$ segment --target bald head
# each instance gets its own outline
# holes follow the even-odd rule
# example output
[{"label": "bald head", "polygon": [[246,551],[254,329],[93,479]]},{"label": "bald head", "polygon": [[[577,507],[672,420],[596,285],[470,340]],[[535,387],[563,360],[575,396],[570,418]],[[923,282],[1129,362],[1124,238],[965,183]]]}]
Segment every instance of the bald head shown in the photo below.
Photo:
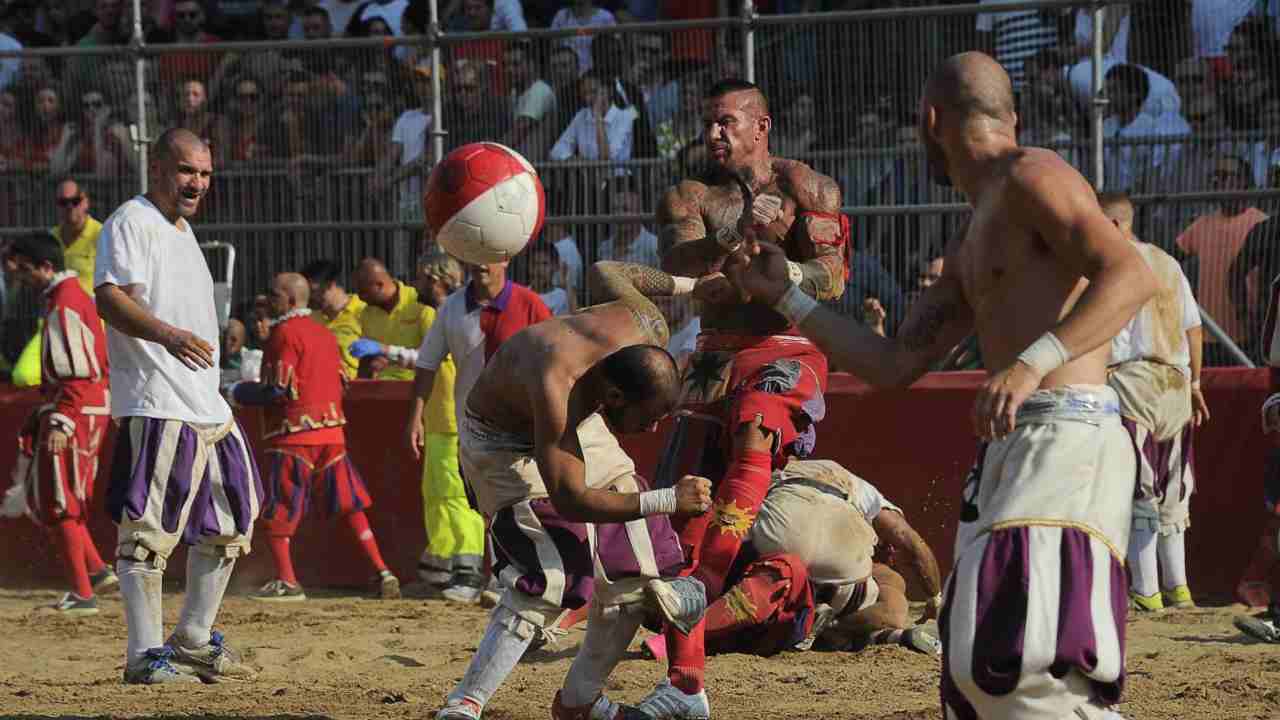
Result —
[{"label": "bald head", "polygon": [[299,273],[279,273],[275,279],[275,285],[283,291],[289,298],[294,307],[305,307],[309,304],[310,286],[306,278]]},{"label": "bald head", "polygon": [[1098,195],[1098,202],[1105,215],[1123,232],[1133,240],[1132,231],[1135,213],[1133,204],[1126,192],[1103,192]]},{"label": "bald head", "polygon": [[198,136],[189,130],[182,128],[172,128],[167,130],[155,141],[152,151],[152,157],[155,162],[163,162],[187,155],[188,153],[209,152],[207,144]]},{"label": "bald head", "polygon": [[394,308],[398,297],[398,286],[381,261],[374,258],[366,258],[359,264],[354,277],[354,284],[360,299],[367,303],[389,311]]},{"label": "bald head", "polygon": [[190,218],[196,214],[201,199],[208,189],[212,173],[212,160],[208,146],[192,132],[178,127],[164,132],[155,143],[149,164],[151,173],[150,185],[147,196],[166,218],[176,223],[183,218]]},{"label": "bald head", "polygon": [[1001,65],[988,55],[978,52],[965,52],[946,58],[932,73],[926,86],[925,99],[928,104],[944,112],[955,112],[966,118],[982,116],[1010,124],[1014,122],[1014,102],[1012,86],[1009,76]]}]

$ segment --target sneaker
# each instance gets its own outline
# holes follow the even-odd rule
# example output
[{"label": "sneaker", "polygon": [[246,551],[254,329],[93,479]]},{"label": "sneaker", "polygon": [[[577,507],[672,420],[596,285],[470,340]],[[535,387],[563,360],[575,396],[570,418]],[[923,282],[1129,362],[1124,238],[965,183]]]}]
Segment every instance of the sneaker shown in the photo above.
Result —
[{"label": "sneaker", "polygon": [[707,604],[705,587],[702,582],[690,576],[673,578],[650,580],[645,587],[645,596],[664,618],[683,633],[688,634],[704,616]]},{"label": "sneaker", "polygon": [[915,626],[904,631],[899,642],[905,648],[928,655],[940,655],[942,651],[942,645],[940,639],[927,626]]},{"label": "sneaker", "polygon": [[479,720],[482,712],[482,707],[468,697],[460,699],[449,699],[445,707],[438,711],[434,720]]},{"label": "sneaker", "polygon": [[267,583],[258,590],[247,595],[249,599],[262,602],[300,602],[308,599],[300,586],[288,583],[278,579]]},{"label": "sneaker", "polygon": [[1149,596],[1143,596],[1131,591],[1129,592],[1130,601],[1130,609],[1140,612],[1154,612],[1164,610],[1164,603],[1160,593],[1156,593]]},{"label": "sneaker", "polygon": [[1162,596],[1163,602],[1166,607],[1180,608],[1195,608],[1196,606],[1189,589],[1188,585],[1180,585],[1171,590],[1162,592]]},{"label": "sneaker", "polygon": [[1275,620],[1269,618],[1268,613],[1263,613],[1255,616],[1236,616],[1233,620],[1234,626],[1245,634],[1262,641],[1272,643],[1280,643],[1280,630],[1277,626]]},{"label": "sneaker", "polygon": [[447,587],[452,579],[452,573],[447,570],[442,570],[420,561],[417,567],[417,573],[419,580],[430,585],[442,587]]},{"label": "sneaker", "polygon": [[485,587],[484,579],[480,574],[469,571],[457,571],[451,579],[449,586],[442,591],[443,597],[452,602],[467,604],[474,604],[480,602],[482,591]]},{"label": "sneaker", "polygon": [[485,589],[481,592],[480,603],[483,608],[491,609],[497,606],[501,600],[502,587],[500,584],[496,575],[490,575],[488,584]]},{"label": "sneaker", "polygon": [[44,608],[71,617],[94,615],[99,613],[97,597],[82,598],[72,592],[67,592],[56,602]]},{"label": "sneaker", "polygon": [[833,608],[824,602],[815,607],[814,618],[808,635],[800,642],[795,645],[794,649],[798,651],[807,651],[811,649],[817,639],[827,628],[834,619],[836,615]]},{"label": "sneaker", "polygon": [[397,599],[401,597],[400,583],[397,577],[388,570],[381,570],[373,582],[376,596],[381,599]]},{"label": "sneaker", "polygon": [[147,685],[171,683],[200,683],[200,677],[176,668],[170,661],[174,656],[173,648],[166,646],[148,649],[144,656],[131,665],[127,665],[123,677],[125,684],[143,684]]},{"label": "sneaker", "polygon": [[90,579],[93,590],[95,594],[99,594],[117,589],[119,585],[119,581],[117,576],[109,566],[104,566],[102,570],[97,573],[90,575]]},{"label": "sneaker", "polygon": [[621,706],[611,701],[603,695],[599,696],[594,703],[585,706],[570,708],[561,704],[561,691],[557,691],[553,703],[551,714],[553,720],[620,720]]},{"label": "sneaker", "polygon": [[166,644],[173,649],[172,664],[189,671],[209,682],[216,682],[223,678],[248,678],[256,675],[256,671],[245,664],[239,654],[227,645],[221,632],[213,631],[208,643],[201,647],[195,648],[182,647],[175,636],[170,637]]},{"label": "sneaker", "polygon": [[619,720],[709,720],[710,712],[705,689],[694,695],[689,695],[672,685],[669,680],[664,680],[643,700],[637,706],[622,706]]}]

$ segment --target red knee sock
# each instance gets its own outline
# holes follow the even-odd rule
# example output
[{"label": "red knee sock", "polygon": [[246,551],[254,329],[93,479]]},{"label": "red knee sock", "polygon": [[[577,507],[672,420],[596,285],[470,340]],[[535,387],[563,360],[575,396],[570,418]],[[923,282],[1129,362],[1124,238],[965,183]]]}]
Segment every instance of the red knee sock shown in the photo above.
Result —
[{"label": "red knee sock", "polygon": [[295,586],[299,584],[295,574],[291,558],[291,537],[282,535],[268,535],[267,542],[276,566],[276,574],[278,579]]},{"label": "red knee sock", "polygon": [[[717,491],[713,512],[715,517],[702,531],[691,524],[684,529],[688,533],[698,532],[703,536],[693,553],[698,566],[693,574],[704,583],[709,601],[718,598],[723,591],[725,579],[768,490],[771,474],[771,454],[763,451],[743,451],[734,459]],[[704,685],[706,617],[687,636],[669,625],[665,631],[669,658],[669,679],[674,686],[689,694],[700,692]]]},{"label": "red knee sock", "polygon": [[715,516],[704,536],[698,558],[698,568],[695,574],[706,586],[708,600],[713,600],[722,594],[725,580],[743,542],[768,491],[771,478],[771,456],[769,452],[748,450],[740,453],[729,467],[717,490],[713,511]]},{"label": "red knee sock", "polygon": [[349,513],[344,520],[355,536],[376,571],[380,572],[387,569],[379,550],[376,540],[371,530],[365,514],[361,511]]},{"label": "red knee sock", "polygon": [[99,553],[85,524],[82,518],[78,524],[82,538],[86,567],[89,574],[96,574],[102,571],[106,564]]},{"label": "red knee sock", "polygon": [[94,596],[86,567],[84,536],[81,532],[81,524],[77,518],[64,518],[57,523],[55,537],[64,556],[65,567],[74,592],[77,596],[87,599]]}]

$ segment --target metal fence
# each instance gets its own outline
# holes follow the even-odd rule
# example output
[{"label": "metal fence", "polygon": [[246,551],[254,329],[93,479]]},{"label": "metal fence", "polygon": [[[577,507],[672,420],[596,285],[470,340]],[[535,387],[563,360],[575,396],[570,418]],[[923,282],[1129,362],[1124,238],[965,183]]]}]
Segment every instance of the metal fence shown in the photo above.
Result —
[{"label": "metal fence", "polygon": [[[713,81],[730,75],[754,78],[771,98],[774,153],[804,160],[839,181],[855,233],[858,267],[842,308],[858,317],[866,295],[881,297],[893,332],[913,297],[920,265],[956,230],[966,211],[954,193],[931,183],[915,134],[919,89],[936,62],[960,50],[986,49],[1008,68],[1017,90],[1021,141],[1054,147],[1096,184],[1137,195],[1140,234],[1185,259],[1210,314],[1226,316],[1232,338],[1249,348],[1264,282],[1230,271],[1244,240],[1233,235],[1213,247],[1185,249],[1178,241],[1192,221],[1217,209],[1199,193],[1275,187],[1274,163],[1280,163],[1280,109],[1274,17],[1248,16],[1215,42],[1194,39],[1191,3],[1180,0],[1110,4],[1049,0],[1001,4],[887,8],[870,11],[757,15],[752,11],[730,18],[502,32],[439,31],[428,20],[416,35],[388,39],[376,20],[331,30],[331,40],[154,44],[139,25],[132,46],[24,50],[10,86],[0,89],[0,234],[54,224],[53,181],[72,173],[89,193],[99,218],[146,184],[142,137],[180,124],[210,140],[218,172],[196,223],[200,238],[237,247],[236,301],[249,302],[273,274],[324,257],[351,269],[362,256],[379,256],[407,277],[422,247],[421,184],[439,151],[479,139],[506,142],[535,162],[547,189],[551,217],[544,238],[587,264],[618,249],[649,217],[663,189],[702,166],[700,95]],[[607,159],[581,130],[595,101],[621,119]],[[579,302],[589,302],[579,277],[538,277],[522,259],[515,273],[541,288],[555,282],[575,284]],[[1280,194],[1254,193],[1247,202],[1269,213]],[[1226,177],[1223,156],[1239,157],[1239,174]],[[1222,300],[1222,284],[1233,283],[1228,299],[1244,296],[1247,308]],[[1258,262],[1266,271],[1279,269],[1269,256]]]}]

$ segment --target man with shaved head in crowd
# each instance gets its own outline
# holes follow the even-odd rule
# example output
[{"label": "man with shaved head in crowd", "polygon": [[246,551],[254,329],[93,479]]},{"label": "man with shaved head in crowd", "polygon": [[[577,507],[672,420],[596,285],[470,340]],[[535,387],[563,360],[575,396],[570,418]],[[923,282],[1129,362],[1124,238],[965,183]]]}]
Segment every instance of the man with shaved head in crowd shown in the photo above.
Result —
[{"label": "man with shaved head in crowd", "polygon": [[820,306],[789,278],[782,250],[760,243],[748,268],[732,263],[727,274],[758,301],[768,303],[831,354],[833,361],[876,386],[908,386],[970,334],[975,332],[990,376],[978,393],[971,418],[983,443],[963,492],[953,572],[946,587],[939,624],[944,650],[941,693],[946,717],[1006,720],[1033,718],[1113,720],[1125,678],[1124,640],[1128,597],[1124,556],[1129,537],[1137,466],[1136,451],[1121,422],[1119,397],[1105,382],[1112,339],[1159,288],[1156,279],[1134,247],[1104,214],[1089,183],[1053,151],[1017,145],[1010,77],[991,57],[967,52],[944,60],[930,78],[920,106],[920,133],[935,181],[961,190],[974,210],[967,230],[950,241],[940,279],[924,291],[895,338],[885,338]]},{"label": "man with shaved head in crowd", "polygon": [[374,591],[379,598],[399,598],[399,581],[386,567],[364,512],[372,503],[365,483],[346,452],[343,401],[346,379],[335,336],[311,317],[309,281],[301,274],[283,273],[275,277],[268,298],[271,329],[264,350],[261,382],[241,382],[231,386],[227,393],[236,404],[264,406],[264,432],[269,460],[262,524],[277,568],[277,577],[249,596],[256,601],[291,602],[307,599],[294,573],[289,545],[307,508],[327,508],[330,515],[341,517],[375,570]]},{"label": "man with shaved head in crowd", "polygon": [[[209,146],[188,130],[171,128],[156,141],[150,159],[150,190],[122,204],[107,220],[99,237],[94,284],[99,312],[108,325],[107,346],[110,363],[111,414],[119,423],[107,505],[119,529],[117,569],[128,628],[125,683],[193,682],[253,674],[213,626],[237,557],[248,553],[263,491],[251,450],[219,389],[219,329],[212,277],[190,223],[211,183],[212,161]],[[180,542],[188,546],[185,602],[174,634],[163,640],[162,581],[167,559]]]}]

